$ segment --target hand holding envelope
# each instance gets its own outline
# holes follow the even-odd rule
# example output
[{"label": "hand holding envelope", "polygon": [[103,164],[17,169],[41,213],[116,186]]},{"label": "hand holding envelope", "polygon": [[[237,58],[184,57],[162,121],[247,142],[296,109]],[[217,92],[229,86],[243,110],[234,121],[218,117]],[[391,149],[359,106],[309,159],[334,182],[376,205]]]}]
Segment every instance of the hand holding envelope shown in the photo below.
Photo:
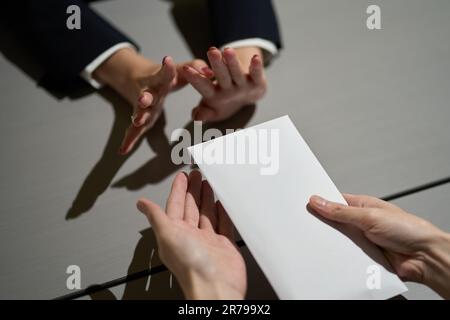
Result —
[{"label": "hand holding envelope", "polygon": [[[319,194],[333,201],[346,204],[344,199],[287,116],[277,119],[193,146],[188,149],[194,160],[201,159],[198,164],[200,169],[211,185],[217,197],[223,205],[240,234],[276,292],[281,299],[387,299],[407,290],[398,277],[387,269],[388,262],[378,248],[371,243],[359,232],[353,228],[344,227],[337,230],[338,226],[330,222],[326,223],[320,218],[308,211],[307,205],[312,194]],[[260,163],[206,162],[204,155],[211,152],[216,144],[225,144],[242,136],[248,136],[248,131],[261,131],[272,132],[277,129],[278,141],[273,141],[267,134],[268,148],[278,150],[278,171],[270,175],[262,175],[261,169],[264,165]],[[374,289],[368,288],[369,271],[375,269],[379,271],[379,275],[382,280],[381,287]],[[246,138],[247,144],[237,143],[234,152],[244,153],[255,144],[261,145],[261,141]]]}]

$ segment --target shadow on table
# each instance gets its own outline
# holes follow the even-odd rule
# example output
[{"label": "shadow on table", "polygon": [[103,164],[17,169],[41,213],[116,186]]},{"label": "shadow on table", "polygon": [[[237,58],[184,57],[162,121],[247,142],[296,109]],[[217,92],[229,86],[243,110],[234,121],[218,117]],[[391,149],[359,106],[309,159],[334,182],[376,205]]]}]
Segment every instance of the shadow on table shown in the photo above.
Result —
[{"label": "shadow on table", "polygon": [[[145,164],[132,173],[122,178],[112,186],[117,188],[124,187],[130,190],[137,190],[148,184],[154,184],[161,181],[184,166],[184,164],[175,164],[171,158],[172,147],[176,145],[181,141],[170,142],[164,131],[165,124],[166,124],[164,112],[154,126],[129,154],[124,156],[118,154],[119,147],[126,129],[129,125],[129,119],[128,108],[124,105],[126,102],[109,89],[101,90],[101,95],[109,101],[115,114],[115,120],[111,130],[110,135],[102,155],[84,181],[76,197],[66,215],[66,219],[74,219],[91,209],[100,195],[104,193],[119,170],[126,161],[138,148],[144,138],[156,155]],[[227,129],[236,129],[244,127],[250,120],[255,110],[255,106],[248,106],[229,119],[213,126],[223,132]],[[194,134],[194,124],[190,120],[184,127],[192,137]],[[205,130],[210,126],[204,125]]]},{"label": "shadow on table", "polygon": [[207,61],[207,57],[206,53],[209,47],[213,46],[212,35],[208,27],[210,24],[207,0],[163,0],[171,3],[172,5],[170,11],[171,17],[175,25],[182,36],[194,57]]},{"label": "shadow on table", "polygon": [[[127,272],[129,280],[123,284],[124,288],[121,297],[111,289],[104,288],[99,285],[90,286],[87,290],[89,297],[93,300],[114,300],[118,299],[131,300],[185,299],[182,291],[175,277],[168,271],[162,269],[162,264],[158,256],[156,240],[153,232],[151,228],[141,231],[141,238],[137,245],[131,262]],[[240,249],[246,262],[248,277],[247,299],[268,300],[278,299],[276,295],[261,269],[259,267],[247,248],[245,246]],[[144,272],[147,274],[137,277]]]},{"label": "shadow on table", "polygon": [[[107,189],[118,171],[139,146],[142,142],[142,139],[129,154],[125,156],[118,155],[118,150],[123,136],[129,124],[130,108],[124,100],[110,89],[103,89],[98,92],[111,106],[115,116],[115,120],[101,157],[86,177],[66,214],[66,220],[73,219],[89,211],[94,205],[96,201]],[[60,91],[56,88],[46,83],[44,76],[45,72],[38,62],[36,54],[26,41],[26,34],[19,32],[11,25],[6,24],[4,28],[0,28],[1,41],[0,46],[1,51],[5,58],[15,65],[55,98],[60,99],[64,98],[77,99],[95,91],[81,79],[72,85],[70,91]],[[124,187],[130,190],[136,190],[148,184],[158,183],[183,166],[173,164],[170,156],[172,147],[179,142],[170,143],[164,132],[165,120],[164,113],[152,129],[148,132],[145,138],[156,156],[143,166],[132,173],[115,182],[114,187]],[[205,58],[207,49],[211,43],[208,25],[208,12],[206,0],[169,0],[171,5],[170,15],[193,55],[199,58]],[[255,109],[252,105],[228,121],[218,124],[213,127],[235,129],[244,127],[250,119]],[[193,130],[193,123],[189,122],[183,127],[192,134]]]},{"label": "shadow on table", "polygon": [[[73,219],[88,211],[95,203],[97,198],[106,190],[117,172],[134,151],[126,156],[116,155],[120,142],[129,120],[128,110],[124,101],[111,92],[103,91],[102,95],[112,106],[115,113],[115,121],[107,143],[102,156],[86,178],[65,218]],[[155,126],[148,133],[145,138],[156,155],[145,164],[132,173],[120,179],[113,184],[113,188],[125,188],[129,190],[138,190],[146,185],[159,183],[167,177],[184,166],[183,164],[179,165],[173,163],[171,156],[172,148],[181,141],[170,142],[164,133],[165,119],[159,119]],[[189,47],[194,57],[206,59],[206,50],[211,44],[211,37],[205,25],[208,25],[208,12],[206,0],[195,0],[191,1],[181,0],[169,0],[172,5],[170,11],[173,21]],[[203,126],[203,130],[212,127],[219,129],[225,134],[225,129],[236,129],[245,127],[255,112],[255,106],[248,106],[229,119],[219,123]],[[191,120],[183,127],[193,136],[194,125]],[[138,148],[138,144],[134,149]]]},{"label": "shadow on table", "polygon": [[[183,299],[183,294],[176,280],[168,270],[166,270],[150,275],[144,276],[133,280],[127,281],[124,285],[124,290],[121,297],[116,296],[110,289],[103,289],[99,290],[100,287],[95,285],[87,288],[87,292],[92,291],[89,295],[92,300],[113,300],[120,299],[124,300],[177,299]],[[141,231],[141,237],[137,245],[127,273],[129,275],[137,274],[145,270],[152,270],[161,269],[162,262],[160,261],[157,249],[156,239],[151,228]]]},{"label": "shadow on table", "polygon": [[[71,208],[67,211],[66,219],[73,219],[90,210],[95,203],[98,197],[106,191],[115,175],[129,157],[131,157],[141,144],[143,139],[140,140],[129,154],[123,156],[118,154],[119,148],[125,132],[130,123],[129,112],[130,108],[128,107],[127,102],[110,89],[101,89],[100,94],[112,107],[114,114],[114,122],[112,128],[101,157],[97,162],[84,181],[73,202]],[[168,141],[164,133],[165,119],[165,115],[163,112],[161,116],[157,121],[152,129],[148,131],[145,137],[152,150],[157,154],[164,154],[168,149]],[[163,165],[161,162],[157,165]]]},{"label": "shadow on table", "polygon": [[[172,148],[181,142],[182,136],[179,140],[175,141],[168,145],[167,144],[167,149],[157,155],[135,171],[120,179],[111,186],[114,188],[126,188],[129,190],[137,190],[142,188],[148,184],[154,184],[159,182],[185,165],[178,165],[173,163],[171,156]],[[247,106],[231,118],[213,125],[203,125],[202,131],[203,132],[209,128],[214,128],[220,130],[224,135],[226,129],[236,129],[243,128],[248,123],[255,111],[255,106]],[[188,131],[192,138],[194,135],[194,124],[191,120],[183,128]],[[184,148],[183,149],[183,153],[188,151]]]}]

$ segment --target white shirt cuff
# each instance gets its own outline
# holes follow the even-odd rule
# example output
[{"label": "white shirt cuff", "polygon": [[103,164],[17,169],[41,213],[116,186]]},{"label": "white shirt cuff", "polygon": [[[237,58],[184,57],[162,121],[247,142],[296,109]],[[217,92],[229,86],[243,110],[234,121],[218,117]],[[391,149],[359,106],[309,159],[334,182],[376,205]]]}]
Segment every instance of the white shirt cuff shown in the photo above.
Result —
[{"label": "white shirt cuff", "polygon": [[97,89],[101,88],[104,85],[93,79],[92,75],[96,68],[98,67],[111,56],[120,49],[125,48],[133,48],[137,50],[131,43],[127,42],[121,42],[111,47],[105,51],[87,65],[81,73],[80,76],[86,81],[93,87]]},{"label": "white shirt cuff", "polygon": [[244,47],[248,47],[252,46],[261,48],[263,50],[263,54],[264,64],[267,65],[272,59],[272,58],[278,54],[278,50],[275,44],[271,41],[265,39],[259,38],[247,38],[249,39],[244,39],[231,42],[224,45],[219,49],[222,50],[227,47],[234,48]]}]

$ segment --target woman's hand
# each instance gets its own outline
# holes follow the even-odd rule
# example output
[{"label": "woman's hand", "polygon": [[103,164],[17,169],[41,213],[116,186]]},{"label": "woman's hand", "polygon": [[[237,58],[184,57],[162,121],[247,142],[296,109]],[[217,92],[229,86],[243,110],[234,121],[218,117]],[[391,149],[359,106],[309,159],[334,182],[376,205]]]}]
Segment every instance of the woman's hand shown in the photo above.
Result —
[{"label": "woman's hand", "polygon": [[242,107],[254,104],[263,97],[267,89],[267,85],[264,73],[264,69],[260,49],[255,47],[251,47],[235,49],[226,48],[223,53],[215,47],[211,47],[207,53],[211,68],[202,68],[200,71],[187,65],[183,68],[183,77],[203,96],[198,106],[193,109],[192,116],[194,120],[210,122],[220,121],[228,118],[240,110]]},{"label": "woman's hand", "polygon": [[235,243],[232,223],[219,202],[215,202],[213,191],[207,182],[202,180],[201,174],[197,171],[192,171],[188,178],[185,173],[179,173],[174,180],[167,203],[165,212],[157,205],[148,199],[140,199],[137,204],[138,209],[147,216],[156,236],[160,257],[166,266],[173,272],[181,286],[187,299],[244,299],[247,285],[245,263]]},{"label": "woman's hand", "polygon": [[408,281],[413,281],[422,283],[430,287],[444,297],[450,299],[450,236],[427,221],[406,212],[397,206],[379,199],[367,196],[343,194],[349,206],[328,201],[318,196],[311,197],[309,205],[319,214],[325,218],[338,222],[352,225],[361,230],[370,241],[381,247],[390,263],[401,279]]},{"label": "woman's hand", "polygon": [[176,65],[171,57],[167,56],[163,59],[161,64],[157,64],[141,55],[133,49],[129,48],[125,48],[119,50],[115,53],[100,66],[96,69],[93,75],[95,79],[109,86],[125,98],[132,107],[131,123],[126,132],[119,150],[119,154],[126,154],[130,152],[136,143],[154,124],[162,112],[165,98],[172,91],[178,89],[187,84],[186,80],[180,76],[180,72],[184,65],[188,65],[192,68],[199,71],[208,65],[202,60],[194,60],[182,64]]}]

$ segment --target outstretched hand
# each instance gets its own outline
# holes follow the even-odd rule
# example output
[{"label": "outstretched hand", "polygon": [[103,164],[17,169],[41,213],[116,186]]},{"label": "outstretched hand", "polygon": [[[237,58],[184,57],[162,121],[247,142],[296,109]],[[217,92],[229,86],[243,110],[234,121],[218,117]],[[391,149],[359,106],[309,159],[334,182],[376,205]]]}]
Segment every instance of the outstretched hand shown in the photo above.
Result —
[{"label": "outstretched hand", "polygon": [[109,86],[121,95],[133,108],[130,124],[126,131],[119,150],[120,154],[124,155],[129,153],[140,139],[154,124],[162,112],[165,99],[170,92],[180,88],[189,83],[203,96],[199,104],[192,112],[194,120],[211,122],[224,120],[237,112],[243,107],[254,104],[265,94],[267,85],[265,80],[263,64],[261,58],[261,49],[254,47],[233,49],[225,49],[223,54],[216,48],[211,48],[207,53],[211,68],[204,61],[199,59],[176,65],[171,57],[167,56],[163,59],[162,64],[157,64],[141,55],[133,49],[128,48],[120,49],[97,68],[93,75],[96,80]]},{"label": "outstretched hand", "polygon": [[[183,77],[201,94],[202,98],[199,104],[192,111],[192,116],[194,120],[209,122],[221,121],[230,117],[244,107],[255,103],[264,96],[267,86],[261,54],[261,50],[257,48],[250,48],[238,49],[227,48],[222,52],[213,46],[208,50],[207,54],[211,67],[202,68],[201,71],[195,69],[188,65],[183,66]],[[237,50],[241,53],[239,59]]]},{"label": "outstretched hand", "polygon": [[202,60],[195,60],[176,65],[171,57],[166,56],[163,61],[161,66],[153,66],[139,75],[132,77],[135,79],[129,84],[135,87],[130,91],[138,94],[133,103],[133,114],[131,118],[131,123],[126,132],[119,151],[120,154],[127,154],[139,140],[154,124],[161,114],[166,96],[171,92],[180,88],[188,83],[181,75],[181,69],[187,65],[196,70],[200,70],[208,65]]},{"label": "outstretched hand", "polygon": [[329,201],[317,196],[311,197],[309,204],[318,214],[330,220],[345,224],[349,224],[361,230],[368,239],[381,248],[398,276],[404,280],[424,283],[446,298],[450,298],[450,287],[445,285],[450,277],[450,272],[447,268],[450,264],[450,236],[425,220],[406,212],[400,208],[388,202],[372,197],[359,195],[343,194],[349,206]]},{"label": "outstretched hand", "polygon": [[208,183],[202,180],[201,174],[197,171],[192,171],[188,178],[184,172],[176,175],[166,206],[166,212],[150,200],[140,199],[137,204],[138,209],[147,216],[156,236],[160,257],[167,267],[173,272],[181,286],[187,299],[244,299],[247,285],[245,263],[235,242],[232,223],[220,203],[214,201],[214,194]]}]

